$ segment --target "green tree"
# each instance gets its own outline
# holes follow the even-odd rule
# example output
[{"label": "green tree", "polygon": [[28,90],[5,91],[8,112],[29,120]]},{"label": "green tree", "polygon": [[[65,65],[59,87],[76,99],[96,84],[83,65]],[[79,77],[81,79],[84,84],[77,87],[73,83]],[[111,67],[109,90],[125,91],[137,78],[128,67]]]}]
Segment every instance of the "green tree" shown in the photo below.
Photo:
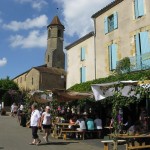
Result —
[{"label": "green tree", "polygon": [[9,79],[9,77],[5,78],[7,79],[1,79],[0,82],[0,101],[6,102],[5,103],[5,105],[9,105],[13,102],[16,101],[15,98],[19,90],[18,86],[14,81]]},{"label": "green tree", "polygon": [[126,57],[122,59],[117,63],[116,70],[116,72],[119,74],[126,73],[130,72],[130,61],[129,57]]},{"label": "green tree", "polygon": [[5,91],[12,90],[19,90],[18,86],[12,79],[11,81],[8,77],[5,79],[1,79],[0,82],[0,90],[7,90]]}]

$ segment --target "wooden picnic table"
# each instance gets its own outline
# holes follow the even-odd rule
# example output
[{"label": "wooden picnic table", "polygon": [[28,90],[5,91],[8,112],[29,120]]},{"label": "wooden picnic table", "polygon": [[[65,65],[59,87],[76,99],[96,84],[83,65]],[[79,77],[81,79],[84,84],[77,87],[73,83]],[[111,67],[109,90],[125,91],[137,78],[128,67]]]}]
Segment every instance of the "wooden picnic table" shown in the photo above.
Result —
[{"label": "wooden picnic table", "polygon": [[69,128],[67,127],[71,124],[69,123],[54,123],[53,134],[54,137],[60,137],[61,136],[61,132],[63,128]]},{"label": "wooden picnic table", "polygon": [[138,134],[132,135],[124,134],[120,134],[114,135],[116,134],[111,134],[108,136],[114,137],[112,138],[116,137],[118,139],[122,139],[126,140],[126,144],[127,142],[126,146],[126,150],[135,149],[139,149],[150,148],[150,147],[149,143],[148,145],[142,145],[142,143],[138,144],[140,145],[135,145],[135,141],[139,140],[140,139],[144,139],[149,138],[150,140],[150,134]]},{"label": "wooden picnic table", "polygon": [[71,124],[69,123],[56,123],[54,124],[62,127],[66,127],[67,125],[67,127]]},{"label": "wooden picnic table", "polygon": [[79,126],[75,124],[65,123],[55,123],[54,125],[53,136],[56,137],[62,137],[62,131],[65,130],[72,130],[70,129],[69,129],[68,125],[69,127],[69,125],[77,127]]}]

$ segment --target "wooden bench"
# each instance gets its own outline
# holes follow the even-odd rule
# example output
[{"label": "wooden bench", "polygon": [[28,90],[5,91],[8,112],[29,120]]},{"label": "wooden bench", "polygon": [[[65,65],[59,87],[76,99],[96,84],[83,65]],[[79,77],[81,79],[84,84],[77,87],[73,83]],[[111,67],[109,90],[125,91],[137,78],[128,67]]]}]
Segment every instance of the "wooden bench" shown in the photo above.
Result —
[{"label": "wooden bench", "polygon": [[87,131],[79,131],[75,130],[77,131],[71,130],[64,130],[60,132],[63,134],[63,138],[65,141],[67,137],[67,133],[77,133],[81,134],[83,141],[85,138],[85,132]]},{"label": "wooden bench", "polygon": [[[114,140],[102,140],[104,141],[100,141],[104,144],[104,150],[108,150],[109,149],[109,145],[110,143],[114,144]],[[117,140],[118,143],[126,142],[126,140]]]},{"label": "wooden bench", "polygon": [[63,138],[65,141],[67,137],[67,133],[79,133],[81,136],[83,141],[85,138],[85,134],[88,133],[99,133],[99,131],[97,130],[90,130],[86,131],[88,130],[82,131],[75,130],[65,129],[67,130],[63,130],[62,129],[61,134],[63,134]]},{"label": "wooden bench", "polygon": [[142,149],[149,148],[150,148],[150,145],[146,145],[136,146],[128,146],[127,144],[126,149],[127,150]]}]

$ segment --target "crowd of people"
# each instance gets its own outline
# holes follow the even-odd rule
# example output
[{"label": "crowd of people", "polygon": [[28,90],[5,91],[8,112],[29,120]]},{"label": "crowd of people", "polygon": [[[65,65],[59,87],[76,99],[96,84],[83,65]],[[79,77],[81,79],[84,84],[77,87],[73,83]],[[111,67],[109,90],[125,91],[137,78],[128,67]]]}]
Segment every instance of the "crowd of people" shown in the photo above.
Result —
[{"label": "crowd of people", "polygon": [[[84,113],[79,115],[75,114],[72,114],[69,119],[70,120],[65,120],[62,116],[58,117],[56,117],[56,122],[54,123],[59,123],[68,122],[69,124],[68,128],[72,130],[83,131],[92,131],[96,130],[98,134],[97,137],[99,138],[101,137],[102,125],[102,121],[99,117],[98,115],[94,116],[89,115],[86,113]],[[79,138],[79,134],[75,133],[77,134],[71,134],[71,137]],[[92,137],[92,134],[89,134],[91,135],[86,134],[87,138],[88,136]]]},{"label": "crowd of people", "polygon": [[[93,116],[86,113],[86,112],[79,115],[75,114],[71,114],[69,120],[68,118],[66,119],[63,115],[53,116],[51,115],[49,106],[46,106],[44,110],[41,106],[39,110],[37,103],[33,103],[31,107],[29,125],[32,130],[32,135],[33,141],[29,144],[33,145],[37,145],[42,141],[39,139],[38,132],[39,128],[41,130],[39,131],[44,131],[44,135],[45,134],[43,138],[46,143],[50,142],[49,141],[49,134],[50,136],[52,126],[53,126],[58,123],[62,123],[67,122],[69,123],[68,128],[68,129],[72,130],[83,131],[97,131],[97,137],[100,138],[102,137],[102,131],[103,127],[102,120],[99,116],[100,115],[95,115]],[[145,109],[141,108],[141,112],[139,116],[139,120],[137,122],[133,123],[131,118],[132,117],[128,116],[128,120],[124,123],[123,122],[123,117],[121,113],[118,113],[117,117],[118,125],[119,132],[123,131],[127,131],[125,133],[133,134],[137,134],[147,130],[147,126],[146,115]],[[27,123],[26,116],[23,105],[19,105],[17,106],[14,102],[11,107],[11,116],[13,117],[17,117],[18,121],[21,126],[25,127]],[[73,137],[78,138],[82,136],[77,133],[73,134],[70,135]],[[113,128],[114,119],[112,118],[110,121],[110,128]],[[87,138],[90,137],[91,139],[92,135],[93,134],[86,134]],[[93,132],[88,132],[91,133]]]}]

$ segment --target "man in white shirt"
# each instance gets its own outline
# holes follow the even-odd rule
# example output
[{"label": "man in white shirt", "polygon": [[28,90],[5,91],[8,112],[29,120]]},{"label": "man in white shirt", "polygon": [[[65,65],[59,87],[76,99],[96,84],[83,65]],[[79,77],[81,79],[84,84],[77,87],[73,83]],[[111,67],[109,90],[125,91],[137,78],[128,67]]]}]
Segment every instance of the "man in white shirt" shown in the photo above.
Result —
[{"label": "man in white shirt", "polygon": [[31,107],[32,111],[30,121],[30,125],[32,130],[32,134],[33,140],[30,144],[31,145],[38,145],[41,141],[38,136],[37,131],[38,133],[38,127],[40,127],[40,122],[41,116],[39,110],[37,110],[37,105],[35,102]]},{"label": "man in white shirt", "polygon": [[85,122],[83,118],[79,118],[76,122],[75,125],[79,125],[79,128],[76,129],[80,131],[86,130],[86,127]]}]

